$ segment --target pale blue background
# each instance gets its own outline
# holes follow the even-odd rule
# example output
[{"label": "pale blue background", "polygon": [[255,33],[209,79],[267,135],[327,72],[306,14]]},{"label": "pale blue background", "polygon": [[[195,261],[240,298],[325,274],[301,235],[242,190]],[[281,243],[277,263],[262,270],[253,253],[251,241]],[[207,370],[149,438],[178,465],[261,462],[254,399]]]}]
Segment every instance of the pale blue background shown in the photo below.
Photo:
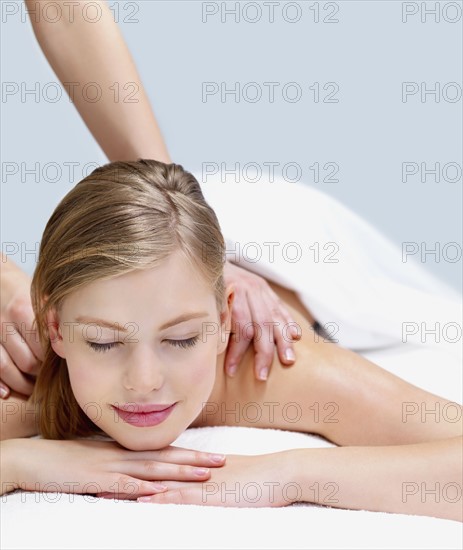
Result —
[{"label": "pale blue background", "polygon": [[[431,16],[422,24],[419,13],[402,24],[402,2],[337,2],[339,24],[315,23],[308,2],[299,2],[304,16],[295,24],[285,22],[277,8],[274,24],[265,19],[253,24],[245,21],[221,23],[217,15],[203,24],[200,1],[136,1],[138,23],[124,22],[126,1],[120,3],[120,26],[137,65],[174,161],[193,171],[200,171],[202,162],[233,163],[297,162],[304,168],[303,181],[333,195],[378,227],[398,245],[405,241],[433,243],[462,242],[462,182],[421,182],[418,175],[403,184],[400,170],[403,161],[462,164],[462,102],[410,99],[406,104],[401,102],[401,81],[462,83],[462,23],[435,22]],[[1,242],[24,242],[30,250],[39,241],[45,224],[59,199],[81,178],[83,166],[89,162],[103,164],[106,159],[65,94],[59,103],[20,101],[18,97],[2,100],[2,162],[22,163],[77,162],[76,177],[71,181],[63,176],[57,183],[34,182],[30,175],[24,184],[19,176],[1,179]],[[2,23],[2,82],[45,83],[57,81],[35,40],[30,23],[17,15]],[[262,101],[258,103],[201,101],[201,89],[203,81],[236,82],[296,81],[305,87],[303,99],[296,103]],[[438,262],[429,255],[425,267],[460,290],[462,285],[462,263]],[[337,104],[314,103],[306,88],[315,82],[336,81],[340,88]],[[338,183],[314,183],[309,165],[331,161],[339,164]],[[36,256],[26,256],[23,268],[32,274]],[[320,1],[321,18],[328,13]],[[292,213],[283,212],[282,223]],[[20,264],[20,256],[12,256]]]}]

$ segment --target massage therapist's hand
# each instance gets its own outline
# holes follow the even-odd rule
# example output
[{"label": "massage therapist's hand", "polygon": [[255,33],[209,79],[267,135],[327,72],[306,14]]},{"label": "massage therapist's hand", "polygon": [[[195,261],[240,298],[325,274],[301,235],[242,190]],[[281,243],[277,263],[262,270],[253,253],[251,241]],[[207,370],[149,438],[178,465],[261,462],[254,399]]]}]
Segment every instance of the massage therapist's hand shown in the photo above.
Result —
[{"label": "massage therapist's hand", "polygon": [[[227,261],[224,266],[224,284],[235,283],[235,295],[232,307],[231,333],[225,359],[224,367],[227,373],[232,376],[250,344],[253,340],[256,353],[254,364],[256,379],[265,380],[274,357],[274,347],[276,342],[280,362],[289,366],[293,364],[295,360],[294,351],[292,342],[288,341],[285,325],[295,322],[277,295],[263,278]],[[290,331],[294,339],[299,338],[298,331]],[[288,351],[293,356],[287,356]],[[260,328],[255,330],[256,324]]]},{"label": "massage therapist's hand", "polygon": [[0,315],[2,330],[0,349],[0,395],[3,399],[8,396],[10,388],[19,393],[27,396],[31,395],[34,385],[43,357],[43,353],[35,326],[33,327],[34,316],[30,294],[30,288],[31,278],[24,272],[9,258],[1,253],[0,262],[0,282],[1,304]]},{"label": "massage therapist's hand", "polygon": [[131,499],[165,490],[158,480],[203,481],[209,479],[211,470],[224,465],[225,457],[217,462],[212,461],[213,454],[172,446],[160,450],[148,451],[131,451],[114,441],[29,439],[25,438],[2,441],[2,477],[11,484],[7,492],[16,489],[43,492],[54,492],[103,495],[109,495],[113,498]]},{"label": "massage therapist's hand", "polygon": [[[212,471],[210,479],[205,482],[180,482],[168,481],[162,482],[169,488],[165,492],[138,499],[138,502],[205,505],[232,507],[283,507],[302,499],[301,480],[295,479],[296,473],[301,467],[295,468],[295,462],[301,463],[297,450],[292,450],[253,456],[227,455],[227,462],[223,468]],[[308,468],[306,462],[303,467]]]}]

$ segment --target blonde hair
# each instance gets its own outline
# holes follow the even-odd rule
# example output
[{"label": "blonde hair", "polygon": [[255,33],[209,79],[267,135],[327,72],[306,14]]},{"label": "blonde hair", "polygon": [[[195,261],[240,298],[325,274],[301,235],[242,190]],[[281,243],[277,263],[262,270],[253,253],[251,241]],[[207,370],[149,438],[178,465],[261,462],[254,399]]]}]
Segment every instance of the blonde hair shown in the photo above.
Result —
[{"label": "blonde hair", "polygon": [[44,359],[37,378],[32,396],[38,412],[38,429],[41,436],[48,439],[69,439],[105,433],[90,420],[77,403],[71,388],[66,361],[54,352],[48,334],[46,315],[51,308],[59,311],[64,301],[71,293],[92,282],[117,276],[133,271],[156,267],[179,249],[193,269],[197,270],[214,292],[218,311],[223,308],[225,293],[223,270],[225,259],[225,244],[216,214],[206,201],[196,178],[179,164],[167,164],[153,160],[140,159],[132,162],[112,162],[98,168],[80,182],[61,200],[47,223],[42,237],[38,261],[31,284],[31,296],[40,342],[44,351]]}]

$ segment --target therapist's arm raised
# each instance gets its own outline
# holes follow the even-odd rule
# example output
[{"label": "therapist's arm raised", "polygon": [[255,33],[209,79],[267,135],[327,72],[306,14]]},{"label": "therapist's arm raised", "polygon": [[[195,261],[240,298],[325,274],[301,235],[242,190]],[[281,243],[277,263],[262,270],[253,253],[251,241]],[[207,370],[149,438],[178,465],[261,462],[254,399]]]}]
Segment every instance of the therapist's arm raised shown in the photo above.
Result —
[{"label": "therapist's arm raised", "polygon": [[121,33],[106,2],[92,2],[93,8],[86,2],[71,2],[60,0],[53,2],[58,17],[53,17],[42,10],[37,0],[25,0],[35,35],[44,54],[90,131],[110,161],[121,160],[135,160],[139,158],[151,158],[167,163],[171,162],[165,143],[133,60]]},{"label": "therapist's arm raised", "polygon": [[[170,157],[133,60],[107,4],[99,1],[101,15],[95,23],[82,15],[83,3],[75,4],[57,0],[56,5],[63,4],[58,20],[36,15],[37,1],[25,0],[35,35],[47,59],[94,137],[110,160],[132,160],[150,157],[170,164]],[[281,363],[290,366],[295,360],[292,342],[287,339],[284,329],[287,323],[295,323],[290,314],[263,278],[226,261],[224,276],[226,284],[234,283],[237,294],[231,319],[235,337],[231,338],[224,365],[226,372],[233,375],[233,367],[239,364],[251,342],[257,352],[254,366],[256,377],[264,381],[273,360],[276,345]],[[31,395],[33,380],[25,374],[36,374],[41,352],[33,332],[28,332],[28,338],[22,338],[21,334],[0,345],[1,359],[0,384],[4,391],[0,395],[6,398],[10,387],[25,396]],[[2,273],[2,287],[7,287],[5,305],[2,304],[2,320],[23,323],[24,328],[31,329],[33,315],[26,283],[27,275],[22,274],[16,287],[14,278],[8,277],[4,282]],[[84,86],[95,81],[102,97],[97,101],[83,93]],[[20,270],[10,261],[13,269]],[[286,354],[292,351],[293,356]],[[90,85],[87,90],[90,95]]]}]

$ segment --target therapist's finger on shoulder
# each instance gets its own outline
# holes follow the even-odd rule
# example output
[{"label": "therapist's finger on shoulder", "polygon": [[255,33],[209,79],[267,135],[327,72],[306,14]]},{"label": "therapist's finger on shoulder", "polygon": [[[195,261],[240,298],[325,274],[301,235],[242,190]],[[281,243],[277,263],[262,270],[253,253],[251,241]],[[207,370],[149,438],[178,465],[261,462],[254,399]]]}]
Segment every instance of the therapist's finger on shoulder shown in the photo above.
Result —
[{"label": "therapist's finger on shoulder", "polygon": [[0,398],[7,398],[11,389],[19,393],[27,396],[31,396],[35,383],[35,381],[22,372],[13,361],[8,352],[3,345],[0,345]]},{"label": "therapist's finger on shoulder", "polygon": [[[4,314],[6,321],[2,324],[6,325],[4,329],[2,326],[2,341],[15,362],[22,371],[28,374],[37,375],[44,357],[43,350],[40,343],[33,310],[29,295],[16,298],[9,304]],[[15,359],[16,355],[18,358],[17,362]]]},{"label": "therapist's finger on shoulder", "polygon": [[254,337],[254,328],[252,325],[251,313],[245,291],[241,288],[236,290],[232,309],[231,330],[229,337],[224,366],[226,372],[230,377],[235,375],[244,356]]}]

